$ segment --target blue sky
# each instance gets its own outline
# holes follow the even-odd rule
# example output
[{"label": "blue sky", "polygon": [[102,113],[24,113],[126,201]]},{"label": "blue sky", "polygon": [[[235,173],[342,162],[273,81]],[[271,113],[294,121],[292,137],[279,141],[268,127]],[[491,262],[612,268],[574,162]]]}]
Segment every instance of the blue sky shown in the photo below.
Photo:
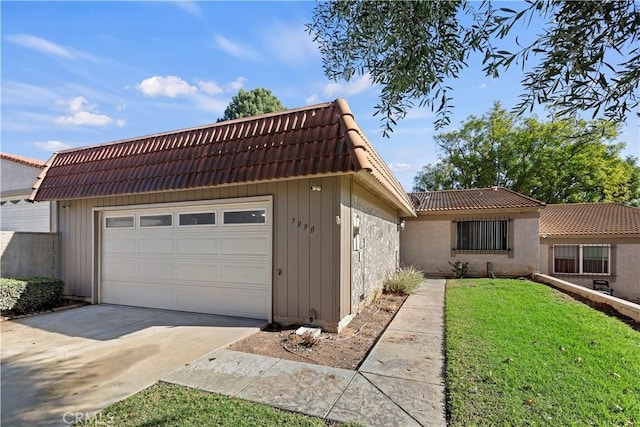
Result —
[{"label": "blue sky", "polygon": [[[304,26],[310,19],[315,2],[10,2],[2,1],[1,6],[1,151],[47,160],[54,151],[216,122],[238,89],[269,88],[289,109],[342,97],[347,100],[359,124],[406,189],[410,189],[416,172],[424,165],[438,160],[432,136],[438,132],[450,130],[471,114],[482,115],[498,100],[509,109],[516,104],[520,92],[519,75],[516,69],[495,80],[484,77],[478,60],[458,79],[452,82],[455,109],[450,127],[434,132],[432,113],[428,110],[414,109],[396,128],[389,140],[381,136],[381,121],[373,114],[380,90],[365,75],[347,83],[329,81],[323,74],[321,57]],[[640,156],[640,142],[637,117],[628,118],[620,139],[628,144],[625,154]]]}]

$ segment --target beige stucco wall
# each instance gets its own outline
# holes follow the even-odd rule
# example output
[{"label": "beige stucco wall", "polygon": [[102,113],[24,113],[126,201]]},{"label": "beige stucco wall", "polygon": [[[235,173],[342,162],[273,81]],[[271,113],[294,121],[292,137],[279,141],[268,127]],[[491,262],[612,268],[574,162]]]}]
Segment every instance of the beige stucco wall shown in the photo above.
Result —
[{"label": "beige stucco wall", "polygon": [[[469,262],[468,277],[487,276],[487,262],[492,262],[495,276],[523,276],[539,272],[539,215],[538,211],[512,212],[506,211],[485,213],[480,212],[443,215],[421,215],[416,219],[407,219],[405,229],[401,232],[400,245],[400,257],[402,265],[414,265],[430,276],[452,276],[453,272],[449,262]],[[453,221],[469,219],[493,219],[511,219],[509,245],[514,250],[509,253],[464,253],[453,251],[455,234]]]},{"label": "beige stucco wall", "polygon": [[[594,279],[601,279],[608,280],[610,286],[614,292],[614,296],[634,302],[640,303],[640,238],[633,238],[612,236],[607,238],[599,237],[587,237],[581,238],[571,237],[561,238],[557,237],[551,238],[541,238],[540,243],[540,273],[557,277],[569,282],[592,289]],[[599,275],[554,274],[553,269],[553,244],[611,244],[611,275]]]}]

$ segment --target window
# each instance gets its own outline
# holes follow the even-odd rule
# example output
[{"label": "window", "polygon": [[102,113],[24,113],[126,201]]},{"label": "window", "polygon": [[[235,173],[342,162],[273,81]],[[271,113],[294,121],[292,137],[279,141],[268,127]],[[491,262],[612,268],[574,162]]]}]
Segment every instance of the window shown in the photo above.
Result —
[{"label": "window", "polygon": [[179,226],[187,226],[210,225],[215,225],[216,221],[216,216],[215,212],[205,212],[201,213],[189,213],[179,214]]},{"label": "window", "polygon": [[134,228],[134,216],[123,216],[121,217],[107,217],[105,220],[105,228]]},{"label": "window", "polygon": [[554,273],[575,274],[610,274],[610,245],[553,245],[554,267]]},{"label": "window", "polygon": [[262,224],[266,223],[266,212],[263,208],[259,210],[253,210],[231,211],[225,211],[223,215],[224,217],[224,224]]},{"label": "window", "polygon": [[172,227],[172,214],[160,214],[158,215],[141,215],[139,219],[140,223],[140,227]]},{"label": "window", "polygon": [[475,220],[473,221],[456,221],[456,239],[455,250],[484,251],[508,251],[508,220]]}]

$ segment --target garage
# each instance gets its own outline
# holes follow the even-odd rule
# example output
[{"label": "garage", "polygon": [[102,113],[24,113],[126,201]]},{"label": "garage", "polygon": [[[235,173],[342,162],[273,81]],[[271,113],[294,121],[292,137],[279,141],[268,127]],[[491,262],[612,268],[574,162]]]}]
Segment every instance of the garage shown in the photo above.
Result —
[{"label": "garage", "polygon": [[271,320],[271,295],[272,235],[271,198],[261,197],[228,201],[159,204],[151,206],[132,206],[99,211],[100,231],[99,300],[104,303],[166,309]]}]

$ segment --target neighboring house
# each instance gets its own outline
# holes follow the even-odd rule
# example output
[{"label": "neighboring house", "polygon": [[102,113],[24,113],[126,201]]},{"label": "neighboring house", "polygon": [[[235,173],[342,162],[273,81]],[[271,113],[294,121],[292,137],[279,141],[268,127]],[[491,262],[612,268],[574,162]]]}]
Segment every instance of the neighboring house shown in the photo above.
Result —
[{"label": "neighboring house", "polygon": [[95,303],[108,303],[260,318],[285,324],[312,321],[332,330],[344,326],[358,309],[399,265],[400,217],[415,217],[411,201],[356,123],[345,100],[199,127],[58,152],[48,162],[30,198],[39,202],[59,201],[60,275],[67,285],[66,293],[89,297]]},{"label": "neighboring house", "polygon": [[48,200],[41,203],[32,203],[27,200],[32,191],[32,187],[45,164],[43,161],[6,153],[0,153],[0,231],[49,232],[53,230],[52,206]]},{"label": "neighboring house", "polygon": [[405,228],[401,235],[401,261],[403,265],[415,265],[428,275],[443,276],[453,276],[453,271],[450,263],[469,263],[468,276],[486,276],[491,274],[491,268],[496,276],[525,276],[539,271],[539,246],[538,237],[540,211],[546,206],[542,202],[501,187],[491,188],[409,193],[417,213],[417,218],[406,220]]},{"label": "neighboring house", "polygon": [[615,203],[578,203],[549,205],[542,211],[540,223],[540,249],[541,273],[551,275],[589,288],[593,288],[593,280],[607,280],[615,296],[640,303],[640,209]]}]

